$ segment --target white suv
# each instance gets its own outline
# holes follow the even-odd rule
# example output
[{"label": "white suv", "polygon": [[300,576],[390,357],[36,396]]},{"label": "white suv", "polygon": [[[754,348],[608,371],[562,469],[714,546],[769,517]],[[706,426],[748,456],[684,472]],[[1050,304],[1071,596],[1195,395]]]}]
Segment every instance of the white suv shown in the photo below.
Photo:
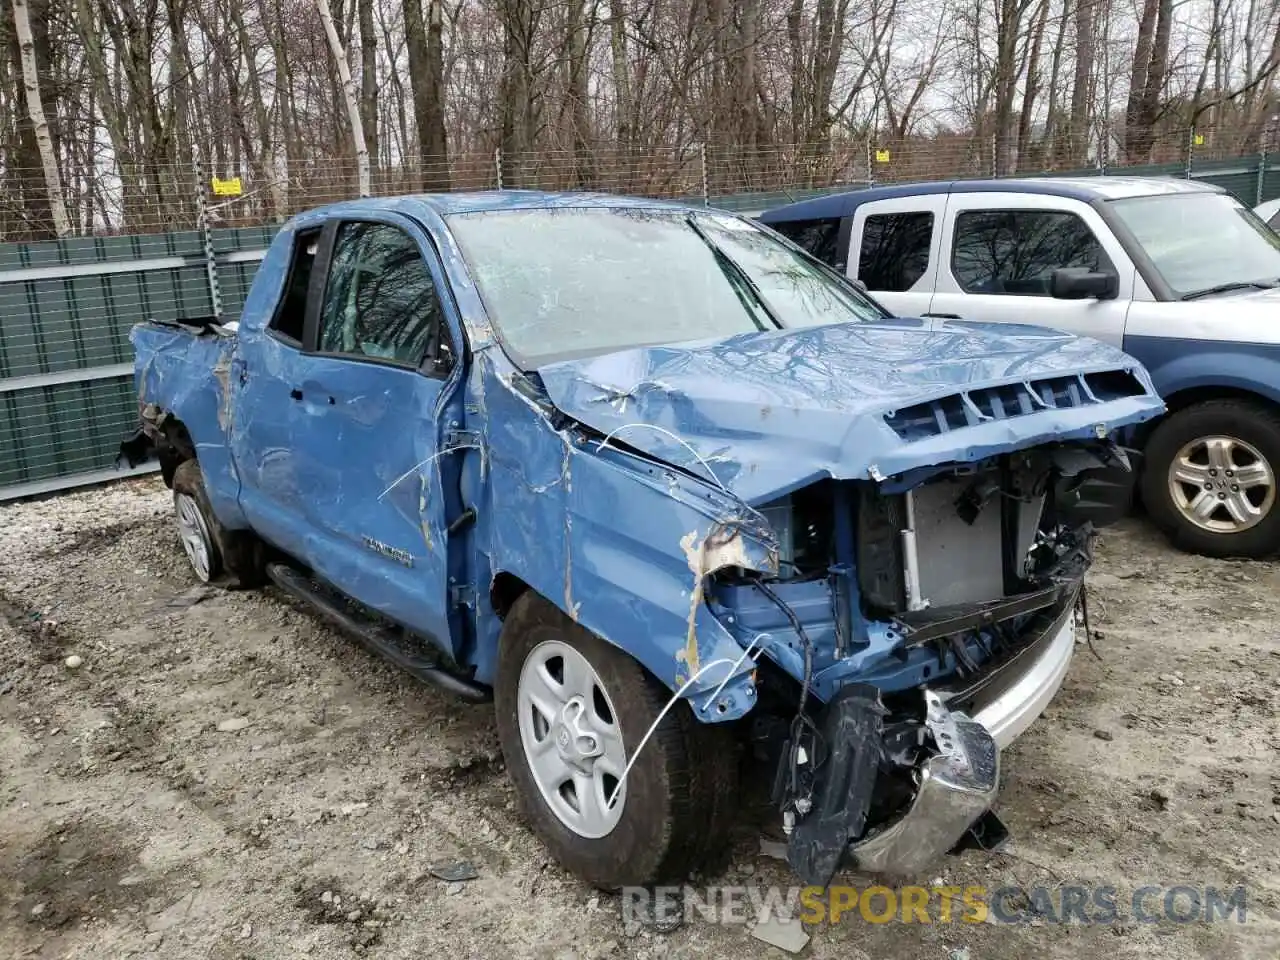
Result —
[{"label": "white suv", "polygon": [[759,219],[861,284],[896,315],[925,317],[939,329],[961,320],[1042,325],[1118,344],[1147,367],[1168,407],[1168,415],[1128,439],[1146,452],[1140,491],[1149,513],[1186,548],[1215,556],[1264,556],[1280,550],[1280,509],[1276,502],[1280,449],[1280,245],[1280,237],[1233,196],[1207,183],[1159,178],[1094,177],[941,182],[879,187],[818,198],[766,212]]}]

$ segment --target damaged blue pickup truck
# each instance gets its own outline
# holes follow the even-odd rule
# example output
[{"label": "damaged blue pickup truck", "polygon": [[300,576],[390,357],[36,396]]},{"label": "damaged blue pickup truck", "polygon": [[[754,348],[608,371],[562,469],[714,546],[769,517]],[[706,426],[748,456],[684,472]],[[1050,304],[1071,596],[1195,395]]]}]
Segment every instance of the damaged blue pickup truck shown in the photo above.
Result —
[{"label": "damaged blue pickup truck", "polygon": [[1145,369],[1115,347],[1041,328],[893,319],[851,282],[761,225],[709,210],[617,197],[511,192],[355,201],[316,210],[288,222],[268,249],[237,323],[140,324],[132,331],[142,426],[121,450],[134,463],[156,456],[173,491],[178,530],[197,577],[247,587],[273,582],[412,674],[474,701],[494,700],[503,754],[528,821],[561,863],[587,881],[608,888],[680,878],[724,849],[744,765],[767,764],[791,865],[807,883],[826,884],[840,866],[907,874],[965,843],[995,843],[1000,751],[1042,712],[1063,681],[1075,644],[1076,615],[1094,530],[1123,513],[1131,486],[1128,455],[1112,435],[1163,410]]}]

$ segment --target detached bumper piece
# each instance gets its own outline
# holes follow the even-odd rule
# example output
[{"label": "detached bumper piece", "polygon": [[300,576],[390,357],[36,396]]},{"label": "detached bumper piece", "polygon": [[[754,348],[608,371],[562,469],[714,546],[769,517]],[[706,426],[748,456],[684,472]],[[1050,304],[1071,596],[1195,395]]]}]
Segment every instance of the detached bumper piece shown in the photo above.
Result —
[{"label": "detached bumper piece", "polygon": [[999,749],[993,736],[980,724],[961,714],[950,713],[934,693],[926,691],[926,725],[933,735],[939,753],[921,765],[916,798],[903,816],[878,832],[849,848],[855,865],[861,870],[905,875],[922,871],[940,856],[956,848],[995,802],[999,784]]},{"label": "detached bumper piece", "polygon": [[805,789],[791,793],[806,798],[795,806],[796,819],[790,830],[787,860],[805,882],[825,887],[842,863],[869,872],[904,875],[920,872],[946,853],[969,847],[997,849],[1008,835],[992,811],[999,785],[999,753],[1036,719],[1061,687],[1074,651],[1074,591],[1056,609],[1041,611],[1032,629],[1040,634],[1018,653],[969,682],[923,691],[923,718],[893,722],[872,686],[849,685],[831,699],[816,741],[824,746],[808,750],[815,760]]},{"label": "detached bumper piece", "polygon": [[902,757],[889,757],[883,725],[885,711],[873,689],[852,685],[831,701],[821,733],[827,752],[816,766],[809,807],[790,830],[787,861],[805,883],[826,887],[838,868],[849,861],[863,871],[903,875],[921,872],[939,857],[963,844],[975,826],[981,827],[999,791],[999,748],[993,736],[979,723],[962,714],[950,712],[935,693],[925,690],[925,718],[918,735],[931,754],[916,767],[914,797],[904,813],[864,837],[866,823],[886,779],[877,774],[887,766],[902,765]]}]

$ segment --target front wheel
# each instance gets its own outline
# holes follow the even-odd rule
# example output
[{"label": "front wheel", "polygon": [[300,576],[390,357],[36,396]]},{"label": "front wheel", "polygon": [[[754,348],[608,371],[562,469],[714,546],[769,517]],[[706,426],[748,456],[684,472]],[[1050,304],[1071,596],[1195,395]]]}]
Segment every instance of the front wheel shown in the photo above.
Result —
[{"label": "front wheel", "polygon": [[1169,533],[1177,546],[1206,556],[1260,558],[1280,551],[1280,509],[1277,504],[1277,471],[1280,467],[1280,412],[1260,403],[1238,400],[1216,400],[1197,404],[1173,414],[1158,426],[1146,445],[1142,497],[1152,518]]},{"label": "front wheel", "polygon": [[656,726],[641,750],[641,743],[671,695],[631,657],[577,625],[544,599],[528,591],[515,603],[502,629],[495,699],[500,744],[525,817],[561,865],[588,883],[607,889],[682,879],[722,849],[733,821],[730,810],[736,790],[737,764],[729,730],[697,722],[686,702],[677,703]]}]

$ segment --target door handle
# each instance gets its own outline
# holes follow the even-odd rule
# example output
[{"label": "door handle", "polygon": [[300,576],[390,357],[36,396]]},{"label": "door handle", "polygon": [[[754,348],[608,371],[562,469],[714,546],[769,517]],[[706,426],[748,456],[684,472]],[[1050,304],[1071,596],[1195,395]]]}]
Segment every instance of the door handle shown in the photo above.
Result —
[{"label": "door handle", "polygon": [[297,401],[301,401],[303,398],[303,392],[299,389],[295,388],[290,391],[290,396],[293,400]]}]

